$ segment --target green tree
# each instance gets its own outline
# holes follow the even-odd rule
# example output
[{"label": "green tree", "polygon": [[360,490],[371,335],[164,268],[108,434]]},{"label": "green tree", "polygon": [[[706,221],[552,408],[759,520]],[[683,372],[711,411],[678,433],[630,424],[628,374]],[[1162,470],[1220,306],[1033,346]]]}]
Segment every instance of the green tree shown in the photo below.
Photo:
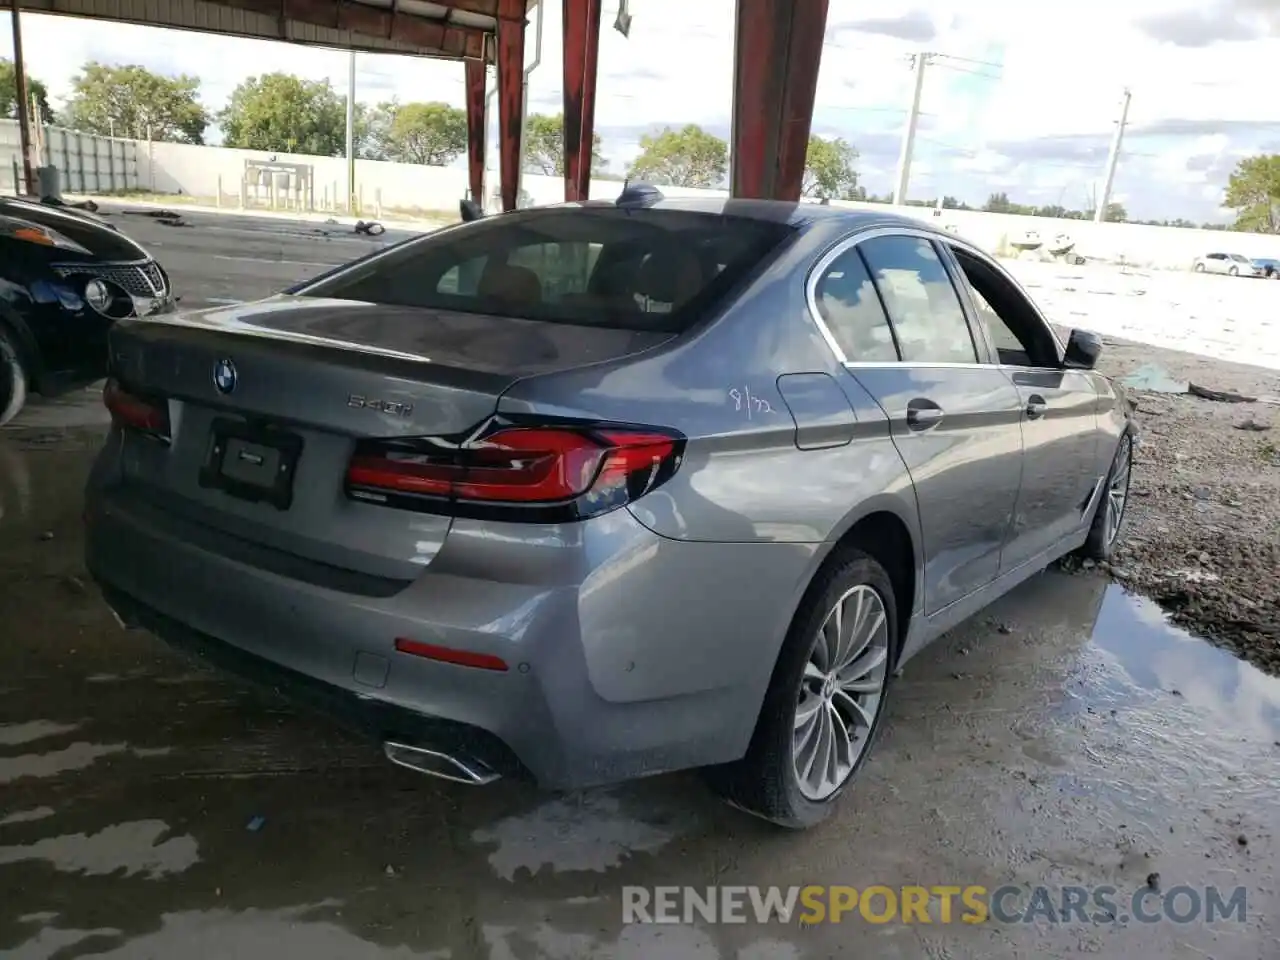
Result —
[{"label": "green tree", "polygon": [[[532,114],[527,121],[525,153],[527,166],[547,176],[563,177],[565,172],[563,114],[552,115]],[[593,133],[591,171],[594,176],[606,173],[607,165],[601,153],[601,139],[599,133]]]},{"label": "green tree", "polygon": [[1280,153],[1246,158],[1239,162],[1229,178],[1224,205],[1235,210],[1237,215],[1235,229],[1270,234],[1280,233]]},{"label": "green tree", "polygon": [[[0,118],[17,119],[16,73],[14,63],[10,60],[0,58]],[[49,103],[47,89],[41,81],[28,75],[27,80],[28,95],[35,98],[42,123],[53,123],[54,115]]]},{"label": "green tree", "polygon": [[[440,102],[383,105],[376,109],[386,111],[388,118],[381,146],[387,158],[399,162],[442,166],[448,164],[467,149],[468,137],[465,111]],[[371,139],[379,134],[370,131],[365,135]],[[376,127],[379,121],[374,118],[371,126]]]},{"label": "green tree", "polygon": [[851,200],[858,186],[858,176],[854,168],[858,153],[854,147],[841,138],[826,139],[816,135],[811,135],[807,146],[806,165],[802,187],[802,195],[824,199],[845,198]]},{"label": "green tree", "polygon": [[310,81],[288,74],[277,72],[249,78],[235,88],[226,107],[218,116],[226,146],[258,150],[325,156],[343,156],[346,148],[346,101],[333,90],[328,81]]},{"label": "green tree", "polygon": [[728,163],[728,148],[725,141],[694,124],[690,124],[677,131],[668,127],[656,135],[643,135],[640,139],[641,151],[629,170],[630,177],[662,184],[689,187],[715,187],[725,179]]},{"label": "green tree", "polygon": [[166,77],[136,65],[112,66],[90,61],[72,81],[73,93],[65,112],[64,122],[75,129],[98,134],[200,144],[210,120],[209,115],[198,99],[199,79],[193,76]]}]

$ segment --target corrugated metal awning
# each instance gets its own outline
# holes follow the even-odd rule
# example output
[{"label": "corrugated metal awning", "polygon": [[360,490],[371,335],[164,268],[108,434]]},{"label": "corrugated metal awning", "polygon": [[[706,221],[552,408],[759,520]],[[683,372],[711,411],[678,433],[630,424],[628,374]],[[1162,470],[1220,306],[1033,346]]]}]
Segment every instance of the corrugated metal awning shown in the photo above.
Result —
[{"label": "corrugated metal awning", "polygon": [[[53,14],[197,31],[215,34],[275,40],[384,53],[399,53],[437,58],[493,60],[493,36],[501,9],[522,8],[522,4],[501,0],[20,0],[23,12]],[[12,7],[12,0],[0,0],[0,9]]]}]

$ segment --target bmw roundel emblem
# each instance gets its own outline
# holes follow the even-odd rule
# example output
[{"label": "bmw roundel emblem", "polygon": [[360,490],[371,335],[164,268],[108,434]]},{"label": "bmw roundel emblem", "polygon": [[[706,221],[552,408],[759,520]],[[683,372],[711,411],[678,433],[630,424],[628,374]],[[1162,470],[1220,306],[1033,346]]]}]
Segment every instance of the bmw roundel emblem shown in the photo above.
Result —
[{"label": "bmw roundel emblem", "polygon": [[213,376],[213,382],[218,391],[223,394],[229,394],[236,388],[238,377],[236,368],[231,359],[220,359],[215,366]]}]

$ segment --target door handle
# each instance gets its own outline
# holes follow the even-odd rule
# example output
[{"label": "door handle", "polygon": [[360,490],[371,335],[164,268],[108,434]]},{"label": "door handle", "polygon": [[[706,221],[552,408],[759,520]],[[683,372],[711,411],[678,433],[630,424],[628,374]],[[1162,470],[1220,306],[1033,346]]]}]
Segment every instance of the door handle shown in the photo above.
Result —
[{"label": "door handle", "polygon": [[929,429],[937,425],[943,418],[944,412],[938,405],[929,400],[923,399],[917,399],[910,402],[907,407],[906,420],[909,429],[920,431]]},{"label": "door handle", "polygon": [[1047,404],[1043,397],[1036,395],[1032,395],[1029,399],[1025,411],[1028,419],[1040,419],[1047,411]]}]

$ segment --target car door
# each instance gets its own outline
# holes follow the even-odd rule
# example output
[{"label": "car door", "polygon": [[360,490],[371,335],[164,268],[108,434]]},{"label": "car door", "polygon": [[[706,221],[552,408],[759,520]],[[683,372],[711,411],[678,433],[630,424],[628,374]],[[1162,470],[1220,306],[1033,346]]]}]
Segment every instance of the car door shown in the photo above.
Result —
[{"label": "car door", "polygon": [[1206,265],[1209,272],[1224,274],[1227,272],[1227,258],[1225,254],[1217,253],[1210,253],[1206,259]]},{"label": "car door", "polygon": [[1098,420],[1101,402],[1092,372],[1064,368],[1057,339],[1039,311],[1013,280],[985,255],[953,242],[949,249],[960,269],[981,330],[992,346],[1000,366],[1020,394],[1023,471],[1017,507],[1001,560],[1001,572],[1034,560],[1083,528],[1101,481]]},{"label": "car door", "polygon": [[930,615],[990,583],[998,574],[1000,553],[1017,499],[1021,471],[1020,398],[1012,383],[994,364],[982,363],[960,298],[928,232],[889,227],[853,238],[819,270],[814,290],[817,307],[843,350],[846,369],[877,401],[889,419],[893,440],[910,474],[918,507],[924,566],[923,601]]}]

